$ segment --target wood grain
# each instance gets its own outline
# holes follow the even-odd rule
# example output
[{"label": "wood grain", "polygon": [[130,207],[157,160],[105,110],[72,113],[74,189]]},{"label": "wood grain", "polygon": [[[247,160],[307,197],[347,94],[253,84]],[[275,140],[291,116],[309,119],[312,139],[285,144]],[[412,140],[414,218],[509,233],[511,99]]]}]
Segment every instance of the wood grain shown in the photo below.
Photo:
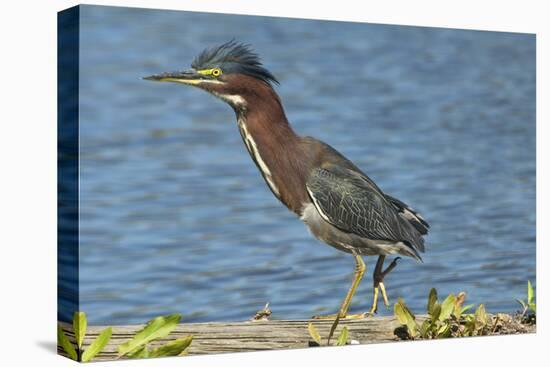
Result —
[{"label": "wood grain", "polygon": [[[309,334],[308,323],[313,323],[322,337],[322,343],[326,346],[326,339],[333,321],[329,320],[283,320],[253,321],[222,323],[208,323],[180,324],[166,337],[149,344],[153,349],[169,341],[193,334],[193,341],[188,350],[189,355],[198,355],[248,351],[306,348],[311,347],[313,340]],[[394,316],[377,316],[372,318],[341,320],[332,341],[334,343],[342,328],[346,326],[349,331],[349,338],[355,344],[385,343],[399,340],[394,334],[394,330],[400,325]],[[92,360],[112,360],[117,358],[117,350],[119,345],[131,339],[144,325],[113,326],[112,337],[107,346]],[[496,331],[491,335],[526,333],[536,333],[536,325],[523,325],[516,322],[509,322],[502,330]],[[97,336],[100,332],[108,326],[88,326],[83,344],[84,351]],[[71,342],[76,345],[71,324],[61,322],[60,324]],[[427,315],[416,316],[417,322],[423,322]],[[58,353],[67,356],[62,349],[58,347]],[[498,314],[502,318],[506,314]],[[511,321],[513,316],[507,316]]]},{"label": "wood grain", "polygon": [[[149,344],[153,347],[159,346],[169,341],[193,334],[193,341],[188,350],[189,355],[194,355],[249,351],[301,348],[308,348],[312,340],[308,331],[308,323],[312,322],[318,330],[325,344],[333,320],[311,320],[279,320],[220,323],[207,323],[181,324],[168,336]],[[349,330],[350,340],[356,340],[359,344],[380,343],[398,340],[392,333],[398,324],[394,317],[376,317],[363,319],[341,320],[335,333],[336,337],[345,325]],[[116,358],[118,345],[124,343],[133,337],[145,325],[127,325],[125,326],[113,326],[113,333],[110,342],[94,360],[111,360]],[[83,345],[84,350],[97,336],[106,326],[88,326]],[[74,336],[71,325],[67,323],[60,323],[68,338],[74,343]],[[62,350],[58,349],[59,354],[65,354]]]}]

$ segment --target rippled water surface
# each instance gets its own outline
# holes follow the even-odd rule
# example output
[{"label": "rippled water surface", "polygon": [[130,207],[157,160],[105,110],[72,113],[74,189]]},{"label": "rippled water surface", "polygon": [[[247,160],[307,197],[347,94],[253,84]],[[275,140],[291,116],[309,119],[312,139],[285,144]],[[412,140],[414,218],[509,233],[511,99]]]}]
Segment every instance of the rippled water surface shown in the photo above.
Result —
[{"label": "rippled water surface", "polygon": [[[296,132],[324,140],[353,160],[385,191],[417,208],[432,225],[423,264],[404,258],[386,281],[392,301],[402,295],[412,309],[422,313],[429,289],[436,286],[441,293],[466,290],[470,302],[485,302],[490,311],[516,310],[515,298],[524,296],[526,280],[535,278],[535,39],[533,35],[272,18],[84,6],[81,13],[80,140],[81,245],[80,250],[80,309],[87,312],[91,323],[112,324],[138,323],[163,313],[182,312],[186,322],[248,319],[269,300],[275,318],[302,318],[336,310],[348,288],[353,268],[353,258],[313,239],[304,225],[272,196],[245,149],[236,128],[234,113],[227,105],[201,91],[179,85],[142,81],[141,76],[188,67],[194,56],[204,48],[234,38],[251,44],[282,83],[277,89]],[[351,311],[366,311],[371,301],[370,275],[360,286]],[[375,259],[366,258],[369,274]]]}]

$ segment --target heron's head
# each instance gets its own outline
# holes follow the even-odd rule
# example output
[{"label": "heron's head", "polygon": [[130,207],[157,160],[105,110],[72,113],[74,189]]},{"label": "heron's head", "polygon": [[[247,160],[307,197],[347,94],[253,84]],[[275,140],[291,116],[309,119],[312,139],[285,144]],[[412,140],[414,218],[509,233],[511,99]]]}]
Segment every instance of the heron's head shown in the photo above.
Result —
[{"label": "heron's head", "polygon": [[146,77],[144,79],[149,80],[180,83],[197,87],[206,91],[220,98],[235,108],[242,108],[253,95],[257,95],[260,90],[267,88],[271,89],[274,83],[278,84],[276,78],[263,66],[259,57],[248,45],[231,41],[215,47],[206,49],[195,58],[190,69],[172,72],[167,72]]}]

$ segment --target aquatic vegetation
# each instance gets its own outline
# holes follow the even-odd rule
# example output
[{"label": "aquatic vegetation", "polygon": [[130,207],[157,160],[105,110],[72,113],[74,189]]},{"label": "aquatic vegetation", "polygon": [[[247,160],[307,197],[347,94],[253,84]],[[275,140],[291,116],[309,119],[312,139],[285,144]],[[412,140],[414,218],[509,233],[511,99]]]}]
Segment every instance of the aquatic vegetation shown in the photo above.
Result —
[{"label": "aquatic vegetation", "polygon": [[[316,344],[318,346],[322,345],[322,339],[317,329],[311,321],[308,325],[308,329],[309,333],[313,340]],[[337,339],[336,344],[338,346],[342,346],[348,344],[349,340],[349,332],[347,327],[344,327],[341,331]],[[327,340],[327,345],[329,345],[331,340]]]},{"label": "aquatic vegetation", "polygon": [[170,315],[157,317],[149,321],[142,330],[138,331],[132,339],[125,343],[120,345],[118,349],[118,358],[125,356],[128,358],[142,358],[185,355],[187,347],[192,343],[192,335],[169,342],[161,346],[151,350],[148,343],[168,335],[174,330],[181,320],[181,314],[172,314]]},{"label": "aquatic vegetation", "polygon": [[[422,316],[422,320],[418,320],[400,297],[394,307],[394,313],[398,321],[402,326],[395,329],[394,334],[402,339],[433,339],[453,337],[461,337],[524,332],[528,329],[525,324],[535,325],[534,314],[537,310],[534,301],[534,292],[530,282],[528,282],[527,301],[518,300],[524,309],[518,317],[500,313],[494,315],[487,313],[484,304],[478,305],[474,312],[466,312],[474,308],[474,305],[463,306],[466,296],[465,292],[460,292],[456,297],[454,293],[450,294],[439,304],[437,292],[433,287],[429,292],[426,310],[427,316]],[[531,318],[526,318],[526,314],[533,314]]]},{"label": "aquatic vegetation", "polygon": [[108,343],[112,335],[112,328],[108,327],[102,331],[100,333],[96,339],[84,350],[82,348],[87,326],[87,320],[85,312],[75,312],[73,316],[73,330],[76,343],[76,349],[65,334],[60,325],[58,325],[58,343],[68,355],[72,359],[81,362],[87,362],[92,360]]},{"label": "aquatic vegetation", "polygon": [[521,314],[521,318],[525,321],[533,323],[536,319],[536,311],[535,294],[534,290],[530,281],[528,279],[527,288],[527,300],[515,299],[522,307]]},{"label": "aquatic vegetation", "polygon": [[[140,358],[175,356],[181,356],[186,355],[186,350],[192,342],[192,335],[171,341],[153,349],[151,349],[150,343],[168,335],[174,330],[181,320],[181,313],[157,317],[149,321],[132,339],[118,347],[118,358],[126,357],[135,359]],[[98,336],[87,348],[83,350],[83,341],[86,334],[87,322],[86,314],[83,312],[75,312],[73,316],[73,330],[76,344],[76,348],[65,334],[61,326],[58,324],[58,343],[72,360],[83,362],[89,362],[102,351],[109,341],[112,335],[112,327],[108,327],[100,332]]]},{"label": "aquatic vegetation", "polygon": [[415,316],[400,297],[394,307],[394,313],[402,327],[396,329],[395,334],[403,339],[414,339],[418,338],[427,339],[434,339],[452,337],[459,337],[481,335],[486,335],[494,331],[495,326],[498,324],[497,319],[487,314],[484,304],[480,304],[473,314],[465,312],[475,307],[472,305],[463,306],[466,296],[464,292],[460,292],[456,297],[454,293],[449,294],[440,304],[439,302],[437,292],[433,287],[429,293],[427,305],[427,317],[420,323]]}]

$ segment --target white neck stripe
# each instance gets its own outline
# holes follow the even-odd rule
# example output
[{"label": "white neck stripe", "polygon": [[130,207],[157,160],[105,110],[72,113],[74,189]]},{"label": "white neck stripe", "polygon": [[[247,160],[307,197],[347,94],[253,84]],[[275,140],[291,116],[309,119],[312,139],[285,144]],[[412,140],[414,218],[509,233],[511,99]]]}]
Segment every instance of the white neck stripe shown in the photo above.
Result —
[{"label": "white neck stripe", "polygon": [[248,151],[254,158],[257,163],[262,174],[267,183],[276,196],[279,197],[280,193],[273,180],[272,174],[265,162],[262,158],[260,154],[256,144],[251,135],[248,131],[246,126],[246,122],[243,116],[238,116],[238,125],[246,145]]}]

